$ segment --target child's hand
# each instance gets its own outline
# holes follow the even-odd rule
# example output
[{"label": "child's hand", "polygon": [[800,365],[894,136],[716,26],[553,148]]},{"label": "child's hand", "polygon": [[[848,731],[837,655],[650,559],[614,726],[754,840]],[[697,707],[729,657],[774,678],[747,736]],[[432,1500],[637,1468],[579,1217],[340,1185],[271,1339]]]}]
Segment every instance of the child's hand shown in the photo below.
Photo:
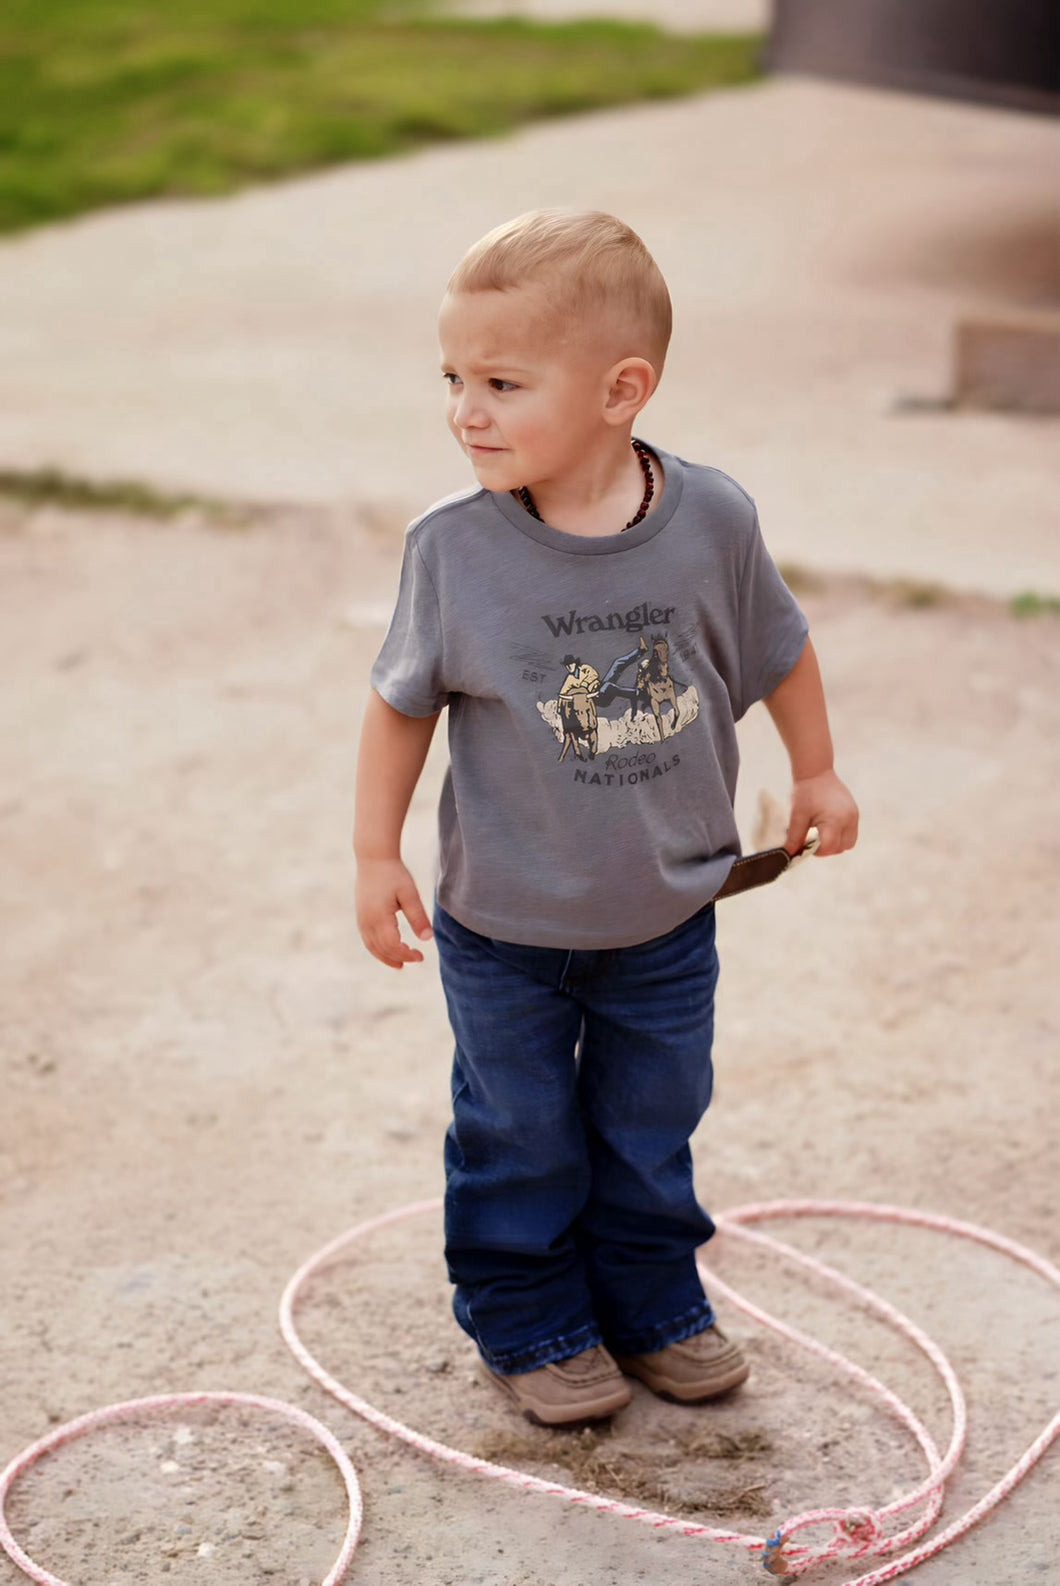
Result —
[{"label": "child's hand", "polygon": [[407,963],[423,962],[423,953],[402,942],[397,921],[398,912],[403,913],[414,934],[422,941],[430,940],[433,933],[414,880],[402,861],[395,860],[362,860],[358,863],[356,889],[356,917],[362,940],[370,952],[385,965],[400,970]]},{"label": "child's hand", "polygon": [[829,770],[816,776],[794,782],[791,813],[784,846],[793,856],[803,849],[810,826],[816,826],[820,835],[819,856],[838,854],[852,848],[857,840],[859,813],[853,797],[834,771]]}]

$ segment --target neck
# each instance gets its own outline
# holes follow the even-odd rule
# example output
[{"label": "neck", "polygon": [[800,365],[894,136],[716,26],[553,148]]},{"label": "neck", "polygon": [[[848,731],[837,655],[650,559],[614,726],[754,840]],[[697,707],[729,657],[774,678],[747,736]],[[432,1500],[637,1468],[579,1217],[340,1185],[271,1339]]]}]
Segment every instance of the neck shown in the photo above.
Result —
[{"label": "neck", "polygon": [[[537,481],[529,493],[529,502],[517,491],[512,493],[546,523],[564,532],[590,537],[601,537],[621,532],[640,511],[646,495],[646,472],[628,436],[622,436],[604,453],[588,458],[574,471],[558,479]],[[658,495],[661,480],[657,463],[651,458],[655,499]]]}]

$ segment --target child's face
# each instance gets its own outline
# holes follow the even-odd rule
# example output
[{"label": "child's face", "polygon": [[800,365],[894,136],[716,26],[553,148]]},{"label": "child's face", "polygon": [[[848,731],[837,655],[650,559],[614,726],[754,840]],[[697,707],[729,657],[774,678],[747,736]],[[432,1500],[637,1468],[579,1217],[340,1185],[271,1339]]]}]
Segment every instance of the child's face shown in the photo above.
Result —
[{"label": "child's face", "polygon": [[439,327],[443,371],[447,384],[447,419],[452,433],[471,461],[480,485],[497,492],[554,482],[585,462],[587,453],[609,428],[602,416],[609,387],[604,355],[589,342],[559,334],[543,287],[529,286],[515,290],[466,292],[447,295],[440,310]]}]

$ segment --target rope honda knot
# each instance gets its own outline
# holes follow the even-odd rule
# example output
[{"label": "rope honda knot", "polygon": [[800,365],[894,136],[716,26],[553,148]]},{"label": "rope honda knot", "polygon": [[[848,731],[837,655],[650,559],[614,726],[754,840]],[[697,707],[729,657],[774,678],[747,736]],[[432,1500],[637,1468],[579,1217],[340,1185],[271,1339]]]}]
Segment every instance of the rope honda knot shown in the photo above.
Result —
[{"label": "rope honda knot", "polygon": [[870,1509],[852,1509],[836,1524],[836,1540],[841,1546],[840,1556],[855,1558],[878,1551],[884,1536],[883,1525],[878,1515]]},{"label": "rope honda knot", "polygon": [[[880,1552],[884,1541],[884,1525],[875,1511],[867,1508],[852,1508],[844,1511],[812,1511],[789,1519],[763,1546],[761,1563],[767,1573],[793,1579],[816,1566],[842,1559],[855,1559]],[[824,1525],[830,1526],[832,1536],[825,1542],[808,1540],[792,1544],[799,1531],[812,1531]]]}]

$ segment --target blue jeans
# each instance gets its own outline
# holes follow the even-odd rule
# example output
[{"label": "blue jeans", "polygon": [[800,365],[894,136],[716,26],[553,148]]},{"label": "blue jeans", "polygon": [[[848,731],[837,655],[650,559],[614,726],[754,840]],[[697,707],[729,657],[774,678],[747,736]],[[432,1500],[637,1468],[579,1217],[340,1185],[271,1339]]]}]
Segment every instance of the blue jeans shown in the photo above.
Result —
[{"label": "blue jeans", "polygon": [[615,951],[573,951],[508,944],[470,931],[436,906],[436,944],[456,1047],[452,1080],[453,1121],[446,1138],[446,1254],[457,1319],[495,1371],[526,1372],[603,1342],[616,1353],[650,1353],[711,1326],[713,1314],[696,1271],[695,1251],[715,1230],[694,1196],[689,1139],[710,1102],[713,1005],[718,969],[711,904],[665,936]]}]

